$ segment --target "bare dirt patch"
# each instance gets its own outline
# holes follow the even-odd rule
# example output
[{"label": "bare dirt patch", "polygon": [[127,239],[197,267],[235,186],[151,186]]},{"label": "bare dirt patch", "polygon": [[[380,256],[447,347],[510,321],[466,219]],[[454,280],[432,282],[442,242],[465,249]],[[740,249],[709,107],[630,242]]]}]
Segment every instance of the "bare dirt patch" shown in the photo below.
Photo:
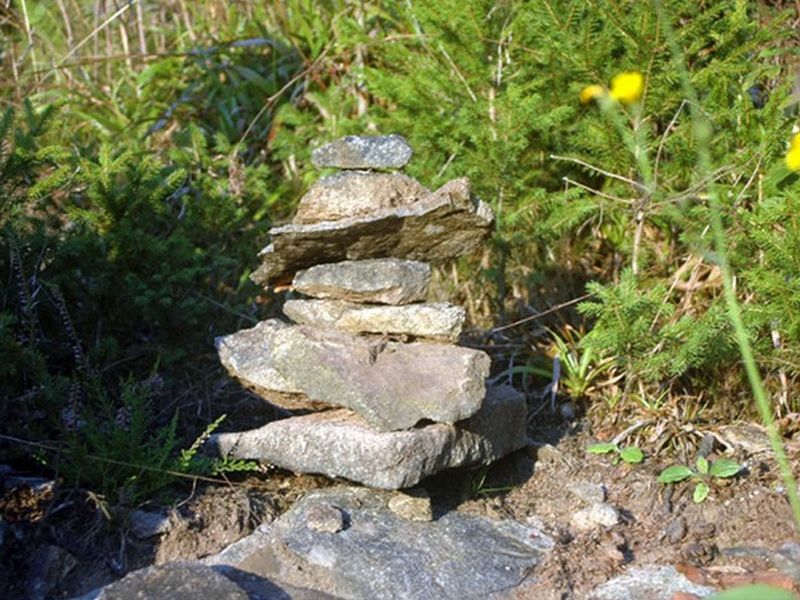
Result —
[{"label": "bare dirt patch", "polygon": [[[800,546],[786,546],[800,540],[795,532],[788,502],[758,426],[747,425],[718,434],[747,470],[739,477],[713,484],[709,499],[704,504],[693,503],[691,484],[662,485],[656,478],[666,465],[649,457],[640,465],[613,464],[609,458],[588,453],[586,448],[596,440],[585,423],[554,422],[530,433],[535,444],[489,467],[445,473],[423,482],[432,497],[434,516],[455,510],[496,518],[510,518],[540,527],[557,541],[555,548],[537,572],[536,599],[584,598],[596,587],[631,566],[672,565],[696,583],[725,587],[754,580],[795,587],[800,580]],[[274,520],[308,490],[335,484],[327,478],[272,471],[225,485],[190,488],[169,508],[169,532],[142,541],[133,534],[124,511],[107,509],[83,493],[45,487],[37,491],[17,487],[6,491],[1,501],[4,541],[0,544],[1,596],[20,598],[62,598],[84,593],[145,565],[207,556],[248,534],[260,523]],[[580,530],[574,523],[575,513],[599,501],[613,507],[619,516],[617,524]],[[799,464],[796,448],[790,444],[793,465]],[[749,431],[748,443],[731,441]]]}]

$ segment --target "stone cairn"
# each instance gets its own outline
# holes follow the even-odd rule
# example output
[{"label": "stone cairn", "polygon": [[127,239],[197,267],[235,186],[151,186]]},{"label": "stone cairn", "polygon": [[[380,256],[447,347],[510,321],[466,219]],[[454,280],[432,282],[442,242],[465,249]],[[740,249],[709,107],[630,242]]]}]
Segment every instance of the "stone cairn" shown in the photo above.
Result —
[{"label": "stone cairn", "polygon": [[301,413],[249,431],[215,434],[210,441],[215,451],[225,456],[254,459],[297,472],[325,474],[385,489],[406,488],[443,469],[489,463],[525,445],[526,404],[522,396],[508,386],[485,387],[491,361],[485,352],[456,345],[466,316],[463,307],[425,301],[431,275],[430,261],[445,261],[477,249],[489,235],[494,216],[489,206],[472,196],[467,178],[454,179],[433,192],[396,170],[406,165],[413,151],[400,135],[368,137],[348,136],[313,151],[312,163],[319,168],[332,167],[343,169],[316,182],[302,199],[292,223],[270,230],[272,243],[259,253],[263,261],[252,278],[264,286],[288,286],[309,299],[287,299],[282,311],[295,325],[274,318],[217,340],[218,355],[230,374],[257,395],[282,408]]}]

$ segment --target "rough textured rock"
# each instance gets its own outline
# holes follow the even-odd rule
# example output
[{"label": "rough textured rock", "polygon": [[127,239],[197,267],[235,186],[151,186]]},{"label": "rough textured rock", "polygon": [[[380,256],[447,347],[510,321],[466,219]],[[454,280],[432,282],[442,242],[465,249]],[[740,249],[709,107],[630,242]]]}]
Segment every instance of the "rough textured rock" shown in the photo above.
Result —
[{"label": "rough textured rock", "polygon": [[220,360],[230,374],[246,387],[259,396],[278,406],[289,409],[318,409],[326,406],[310,400],[277,371],[272,360],[274,345],[272,339],[275,333],[289,326],[278,319],[270,319],[259,323],[252,328],[241,330],[233,334],[216,338],[215,343]]},{"label": "rough textured rock", "polygon": [[484,405],[478,413],[456,426],[436,423],[406,431],[377,432],[361,418],[348,410],[329,411],[275,421],[253,431],[213,434],[208,443],[212,451],[225,456],[255,459],[297,472],[316,473],[353,480],[376,488],[395,489],[410,487],[426,477],[447,468],[489,463],[526,445],[525,418],[527,410],[524,397],[511,387],[488,388]]},{"label": "rough textured rock", "polygon": [[292,222],[298,224],[307,224],[334,221],[349,217],[367,215],[379,210],[407,206],[432,193],[413,178],[397,173],[374,173],[358,171],[347,171],[324,177],[316,182],[301,199]]},{"label": "rough textured rock", "polygon": [[589,595],[589,600],[671,600],[675,594],[682,592],[702,597],[710,596],[715,590],[709,587],[694,584],[672,566],[652,566],[629,569],[624,573],[604,583]]},{"label": "rough textured rock", "polygon": [[354,333],[400,334],[434,339],[449,342],[456,342],[460,336],[466,316],[465,310],[461,307],[446,303],[432,303],[397,306],[355,304],[337,300],[289,300],[284,304],[283,311],[285,315],[295,322],[316,327],[329,327]]},{"label": "rough textured rock", "polygon": [[427,263],[389,258],[387,259],[370,259],[317,265],[296,273],[292,286],[296,291],[315,298],[336,299],[353,302],[387,304],[394,305],[407,304],[424,300],[431,277],[431,268]]},{"label": "rough textured rock", "polygon": [[313,165],[319,168],[330,167],[335,167],[347,169],[386,169],[401,168],[408,163],[412,155],[412,149],[401,135],[393,134],[385,136],[347,136],[334,141],[314,150],[311,159]]},{"label": "rough textured rock", "polygon": [[136,537],[140,539],[146,539],[158,535],[166,533],[171,527],[171,522],[169,516],[165,514],[140,510],[132,510],[129,515],[129,521],[131,530]]},{"label": "rough textured rock", "polygon": [[97,591],[84,596],[79,600],[128,600],[140,598],[150,600],[195,600],[199,597],[223,600],[249,600],[248,594],[232,581],[211,567],[195,562],[179,562],[134,571],[123,578]]},{"label": "rough textured rock", "polygon": [[620,519],[619,512],[612,506],[604,502],[596,502],[587,507],[577,511],[572,515],[571,524],[574,529],[578,531],[589,531],[600,527],[609,528],[619,523]]},{"label": "rough textured rock", "polygon": [[433,520],[433,514],[430,496],[424,488],[415,488],[403,492],[399,492],[393,495],[388,501],[387,507],[395,514],[405,519],[415,521],[429,521]]},{"label": "rough textured rock", "polygon": [[396,430],[411,427],[423,419],[444,423],[452,423],[471,416],[480,408],[490,365],[489,356],[482,351],[440,344],[387,342],[379,338],[367,338],[333,330],[321,330],[299,325],[276,330],[271,337],[271,361],[275,368],[294,388],[303,391],[311,400],[354,410],[377,430]]},{"label": "rough textured rock", "polygon": [[473,251],[488,237],[493,221],[493,214],[489,206],[472,196],[468,179],[460,178],[449,182],[436,191],[412,204],[394,208],[381,209],[367,215],[344,218],[338,221],[313,224],[291,224],[271,229],[272,243],[260,252],[263,263],[251,277],[257,284],[271,285],[290,282],[295,272],[317,264],[353,260],[391,257],[426,261],[447,260]]},{"label": "rough textured rock", "polygon": [[[414,522],[396,516],[387,508],[385,494],[362,488],[334,488],[310,493],[277,520],[215,556],[205,559],[206,564],[225,565],[261,576],[324,591],[347,599],[431,599],[497,598],[519,589],[535,577],[535,568],[553,545],[552,539],[515,521],[495,521],[451,511],[434,522]],[[335,505],[347,513],[348,527],[334,535],[317,532],[305,526],[307,512],[320,503]]]}]

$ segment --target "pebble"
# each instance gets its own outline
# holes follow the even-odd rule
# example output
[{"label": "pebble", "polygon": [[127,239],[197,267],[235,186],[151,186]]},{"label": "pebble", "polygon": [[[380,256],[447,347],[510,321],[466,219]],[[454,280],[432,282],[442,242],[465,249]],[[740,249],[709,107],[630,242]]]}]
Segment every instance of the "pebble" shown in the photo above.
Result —
[{"label": "pebble", "polygon": [[619,513],[615,508],[608,504],[603,502],[599,502],[576,512],[571,519],[572,528],[578,531],[589,531],[600,527],[609,528],[619,523],[620,519]]},{"label": "pebble", "polygon": [[575,481],[569,483],[567,488],[571,493],[584,502],[588,504],[596,504],[605,502],[606,498],[606,491],[605,486],[601,484],[597,484],[587,481]]},{"label": "pebble", "polygon": [[685,518],[679,517],[669,523],[664,530],[664,535],[670,543],[675,544],[681,541],[686,536],[687,528]]},{"label": "pebble", "polygon": [[305,514],[306,524],[309,529],[323,533],[337,533],[341,531],[345,528],[345,514],[338,508],[329,504],[318,503],[311,506]]}]

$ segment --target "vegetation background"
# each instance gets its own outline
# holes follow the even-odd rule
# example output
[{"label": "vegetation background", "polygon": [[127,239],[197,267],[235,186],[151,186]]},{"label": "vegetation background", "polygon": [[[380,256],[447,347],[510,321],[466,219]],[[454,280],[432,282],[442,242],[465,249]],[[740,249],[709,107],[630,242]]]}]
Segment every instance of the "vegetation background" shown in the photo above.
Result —
[{"label": "vegetation background", "polygon": [[[703,426],[753,415],[751,396],[728,321],[709,228],[708,179],[695,169],[697,143],[670,50],[651,3],[632,0],[426,0],[368,1],[11,0],[0,5],[0,105],[0,449],[8,460],[57,474],[121,503],[135,504],[165,488],[169,470],[195,472],[217,468],[179,451],[215,422],[227,397],[238,393],[218,367],[212,339],[278,313],[280,298],[248,282],[271,225],[287,219],[304,190],[318,177],[309,160],[312,147],[348,133],[402,133],[416,151],[407,172],[431,188],[465,174],[499,217],[490,249],[438,274],[442,292],[468,307],[475,338],[492,352],[503,375],[529,390],[535,411],[558,354],[562,396],[568,396],[598,424],[620,428],[635,420],[648,424],[637,431],[639,444],[656,451],[686,448]],[[800,184],[782,161],[797,120],[797,7],[793,2],[664,0],[713,135],[714,182],[720,194],[730,257],[748,331],[783,433],[797,426],[800,359]],[[621,129],[593,103],[579,103],[580,89],[631,69],[645,74],[644,100],[624,113]],[[636,151],[650,156],[654,189],[645,195]],[[543,318],[512,324],[566,304]]]}]

